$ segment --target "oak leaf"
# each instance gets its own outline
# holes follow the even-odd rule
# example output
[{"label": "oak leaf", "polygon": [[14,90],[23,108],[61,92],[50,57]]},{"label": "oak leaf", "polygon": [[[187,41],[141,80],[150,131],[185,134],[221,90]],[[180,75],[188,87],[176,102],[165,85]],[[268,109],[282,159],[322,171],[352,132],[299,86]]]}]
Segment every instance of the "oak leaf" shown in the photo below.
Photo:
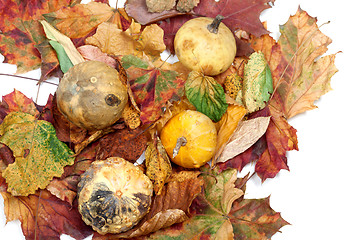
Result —
[{"label": "oak leaf", "polygon": [[169,70],[165,70],[152,66],[152,64],[133,55],[128,55],[121,58],[121,64],[126,70],[129,83],[137,104],[139,104],[141,112],[140,117],[141,121],[145,124],[155,121],[162,115],[162,109],[166,102],[174,100],[179,100],[183,93],[184,79],[182,79],[176,71]]},{"label": "oak leaf", "polygon": [[52,178],[61,176],[64,166],[73,164],[72,151],[62,142],[57,139],[55,130],[49,122],[42,120],[36,120],[35,117],[29,114],[20,112],[11,112],[5,118],[0,127],[0,141],[8,146],[13,152],[15,158],[15,162],[7,167],[2,174],[8,184],[8,191],[15,196],[26,196],[34,192],[39,188],[43,189],[47,186]]},{"label": "oak leaf", "polygon": [[66,0],[57,0],[43,1],[39,0],[25,1],[20,2],[12,0],[6,0],[0,7],[0,12],[1,16],[0,23],[0,52],[5,58],[4,63],[16,64],[17,68],[16,73],[24,73],[39,68],[41,64],[41,61],[39,52],[36,48],[37,45],[45,41],[45,36],[41,25],[38,20],[42,19],[42,14],[55,11],[63,7],[69,6],[74,1]]}]

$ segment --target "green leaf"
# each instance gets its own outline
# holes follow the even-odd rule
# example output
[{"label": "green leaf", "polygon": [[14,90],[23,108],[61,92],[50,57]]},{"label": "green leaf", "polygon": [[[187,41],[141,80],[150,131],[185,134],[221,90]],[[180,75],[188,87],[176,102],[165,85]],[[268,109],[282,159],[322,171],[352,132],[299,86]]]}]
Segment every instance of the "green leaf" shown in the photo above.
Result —
[{"label": "green leaf", "polygon": [[196,107],[197,111],[202,112],[215,122],[219,121],[224,113],[226,112],[228,105],[226,101],[225,94],[223,87],[213,78],[208,76],[204,76],[201,72],[193,71],[189,73],[187,80],[185,84],[185,90],[186,96],[191,103]]},{"label": "green leaf", "polygon": [[63,73],[66,73],[73,65],[71,61],[67,55],[62,45],[56,41],[50,40],[49,42],[52,47],[53,47],[57,54],[58,59],[60,64],[60,67]]},{"label": "green leaf", "polygon": [[273,91],[273,83],[270,69],[266,60],[262,52],[256,52],[251,55],[249,60],[244,69],[243,94],[244,101],[247,109],[250,113],[262,109],[266,106],[266,102],[269,100],[271,95]]},{"label": "green leaf", "polygon": [[[68,69],[69,63],[68,63],[69,59],[73,66],[74,65],[85,61],[81,54],[78,51],[69,37],[66,36],[60,32],[47,22],[45,20],[39,21],[42,25],[47,38],[50,40],[50,44],[54,47],[54,46],[57,48],[53,48],[56,50],[58,56],[60,56],[59,60],[60,64],[62,70]],[[61,61],[66,61],[64,62]]]},{"label": "green leaf", "polygon": [[0,127],[0,142],[8,146],[13,152],[15,159],[15,163],[11,164],[4,170],[3,175],[8,185],[8,191],[15,196],[26,196],[35,192],[38,188],[43,189],[49,184],[53,177],[59,177],[62,175],[64,166],[73,164],[74,160],[72,151],[67,146],[56,137],[56,133],[54,128],[49,122],[42,120],[38,120],[33,116],[27,113],[19,112],[11,112],[5,118]]}]

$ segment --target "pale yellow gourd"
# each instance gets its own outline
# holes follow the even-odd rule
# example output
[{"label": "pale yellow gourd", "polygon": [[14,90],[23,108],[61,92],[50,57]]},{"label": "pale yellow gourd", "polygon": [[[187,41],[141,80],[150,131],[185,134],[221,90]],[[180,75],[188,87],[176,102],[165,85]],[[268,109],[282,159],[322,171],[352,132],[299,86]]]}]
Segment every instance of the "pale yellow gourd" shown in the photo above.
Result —
[{"label": "pale yellow gourd", "polygon": [[209,76],[217,75],[227,70],[234,60],[236,53],[236,42],[233,34],[229,28],[225,24],[221,23],[222,18],[219,14],[215,19],[206,17],[201,17],[192,19],[183,24],[181,28],[177,32],[175,36],[174,43],[175,53],[181,63],[190,69],[201,72],[205,75],[211,75]]}]

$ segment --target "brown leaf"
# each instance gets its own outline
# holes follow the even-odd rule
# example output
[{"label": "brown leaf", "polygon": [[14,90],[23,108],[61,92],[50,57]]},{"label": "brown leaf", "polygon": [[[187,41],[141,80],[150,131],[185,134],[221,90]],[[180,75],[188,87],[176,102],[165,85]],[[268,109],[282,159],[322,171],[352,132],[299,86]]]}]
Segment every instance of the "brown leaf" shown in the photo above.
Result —
[{"label": "brown leaf", "polygon": [[154,141],[150,141],[146,150],[145,153],[146,175],[152,180],[154,188],[155,194],[160,194],[163,187],[165,183],[171,174],[172,173],[172,169],[170,160],[159,138],[154,136]]},{"label": "brown leaf", "polygon": [[67,203],[60,200],[45,190],[41,190],[40,192],[34,195],[30,195],[27,197],[13,197],[10,193],[1,192],[1,194],[4,199],[4,211],[6,216],[7,222],[15,220],[20,220],[23,233],[26,239],[60,239],[60,235],[66,234],[76,239],[82,239],[90,235],[92,232],[91,228],[89,227],[82,221],[81,216],[77,210],[77,206],[72,207]]},{"label": "brown leaf", "polygon": [[201,0],[180,0],[177,2],[176,9],[180,12],[191,12],[189,11],[193,10],[193,8],[197,6],[200,1]]},{"label": "brown leaf", "polygon": [[170,10],[174,8],[176,3],[176,0],[146,0],[146,6],[148,11],[152,13],[155,12],[161,12]]},{"label": "brown leaf", "polygon": [[128,103],[125,107],[122,114],[122,118],[124,119],[125,123],[130,129],[134,129],[140,126],[141,124],[140,115],[140,111],[133,106],[135,105]]},{"label": "brown leaf", "polygon": [[224,162],[240,154],[245,151],[254,144],[263,136],[267,129],[270,121],[270,117],[259,117],[257,118],[241,122],[236,130],[229,140],[229,141],[224,148],[221,154],[217,160],[217,162]]},{"label": "brown leaf", "polygon": [[97,154],[97,159],[105,159],[109,157],[120,157],[125,159],[131,162],[135,162],[139,158],[146,148],[147,144],[147,138],[145,134],[143,129],[139,128],[133,129],[134,130],[125,128],[117,131],[113,133],[108,134],[99,140],[99,148]]}]

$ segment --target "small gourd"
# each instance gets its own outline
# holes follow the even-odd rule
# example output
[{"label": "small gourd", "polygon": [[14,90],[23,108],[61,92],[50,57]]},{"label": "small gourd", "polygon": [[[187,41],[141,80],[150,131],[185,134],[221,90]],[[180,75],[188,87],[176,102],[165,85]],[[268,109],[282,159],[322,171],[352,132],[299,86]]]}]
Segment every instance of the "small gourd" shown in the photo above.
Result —
[{"label": "small gourd", "polygon": [[99,130],[110,126],[119,120],[126,105],[128,100],[127,89],[120,79],[120,75],[117,70],[109,66],[105,63],[97,61],[87,61],[75,65],[66,72],[60,82],[56,92],[57,107],[62,114],[71,122],[79,127],[91,130]]},{"label": "small gourd", "polygon": [[181,112],[170,119],[165,125],[161,131],[160,136],[163,146],[173,162],[185,168],[198,168],[202,166],[214,156],[217,142],[217,133],[215,125],[209,117],[199,112],[191,110],[188,110]]},{"label": "small gourd", "polygon": [[234,60],[236,53],[236,42],[233,34],[227,26],[220,21],[224,18],[219,14],[215,19],[204,17],[200,17],[192,19],[183,24],[177,32],[175,36],[174,43],[175,53],[181,63],[191,70],[194,70],[210,76],[217,75],[228,69]]},{"label": "small gourd", "polygon": [[119,157],[112,157],[105,160],[100,160],[94,161],[84,174],[82,174],[81,179],[78,185],[78,208],[84,222],[92,227],[96,231],[101,234],[112,233],[120,233],[129,230],[139,222],[147,213],[150,207],[153,190],[153,185],[149,178],[137,167],[131,163]]}]

